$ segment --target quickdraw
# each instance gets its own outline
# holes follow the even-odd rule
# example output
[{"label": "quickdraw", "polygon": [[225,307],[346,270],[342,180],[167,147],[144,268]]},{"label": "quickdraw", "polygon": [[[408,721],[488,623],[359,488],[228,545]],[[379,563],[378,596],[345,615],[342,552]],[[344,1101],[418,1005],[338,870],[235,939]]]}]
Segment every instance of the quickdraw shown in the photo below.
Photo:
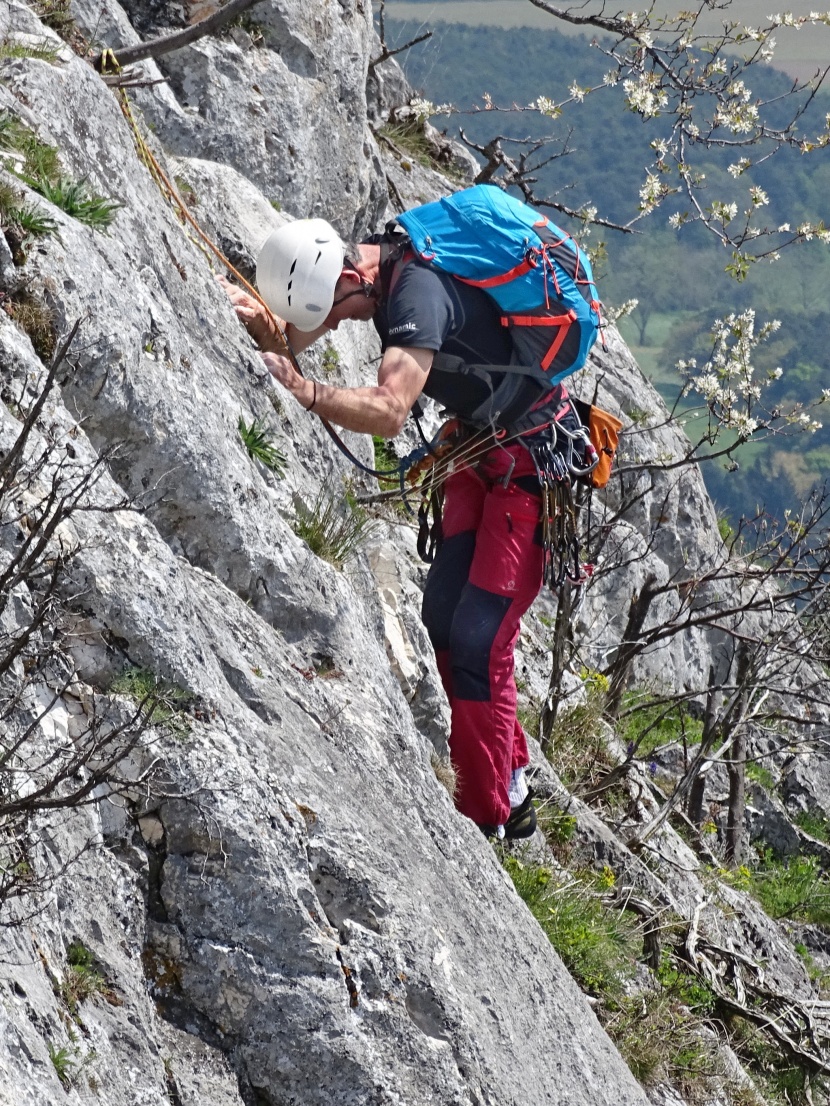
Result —
[{"label": "quickdraw", "polygon": [[[589,576],[580,563],[577,527],[577,515],[572,492],[572,466],[563,453],[556,450],[556,429],[552,426],[550,432],[539,436],[527,447],[535,468],[540,487],[543,560],[543,585],[547,585],[551,591],[558,591],[567,580],[576,587],[583,584]],[[569,454],[574,442],[569,441]]]}]

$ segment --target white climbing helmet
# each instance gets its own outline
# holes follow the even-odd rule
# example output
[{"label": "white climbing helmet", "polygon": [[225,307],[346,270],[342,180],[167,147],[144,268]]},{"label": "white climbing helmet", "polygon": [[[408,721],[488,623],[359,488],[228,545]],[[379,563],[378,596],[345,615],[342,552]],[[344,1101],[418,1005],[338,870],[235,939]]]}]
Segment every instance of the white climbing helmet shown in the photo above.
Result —
[{"label": "white climbing helmet", "polygon": [[256,280],[261,295],[276,314],[302,331],[312,331],[322,324],[333,305],[336,284],[342,271],[345,247],[333,227],[323,219],[316,218],[294,221],[274,231],[265,242],[258,258]]}]

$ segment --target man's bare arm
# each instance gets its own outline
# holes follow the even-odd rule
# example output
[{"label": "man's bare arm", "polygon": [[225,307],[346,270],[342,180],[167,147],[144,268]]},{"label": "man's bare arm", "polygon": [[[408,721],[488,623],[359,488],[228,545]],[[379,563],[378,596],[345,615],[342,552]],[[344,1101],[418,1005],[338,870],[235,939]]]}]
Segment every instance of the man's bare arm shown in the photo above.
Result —
[{"label": "man's bare arm", "polygon": [[423,389],[434,355],[433,351],[419,348],[390,347],[384,354],[379,368],[377,385],[357,388],[341,388],[307,380],[300,376],[286,358],[268,353],[262,357],[273,376],[289,390],[303,407],[310,408],[327,420],[346,429],[392,438],[399,433],[411,408]]}]

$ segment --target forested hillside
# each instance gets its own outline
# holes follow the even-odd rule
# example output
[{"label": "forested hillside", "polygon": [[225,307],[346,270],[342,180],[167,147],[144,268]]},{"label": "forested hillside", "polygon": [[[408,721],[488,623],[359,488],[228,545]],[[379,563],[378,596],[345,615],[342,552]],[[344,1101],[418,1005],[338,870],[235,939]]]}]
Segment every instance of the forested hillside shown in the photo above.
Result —
[{"label": "forested hillside", "polygon": [[[412,84],[435,104],[452,103],[462,112],[432,120],[455,136],[461,127],[469,138],[482,144],[497,134],[519,139],[549,137],[550,143],[536,161],[558,154],[539,169],[536,195],[555,198],[572,210],[591,205],[612,222],[626,223],[636,215],[645,166],[653,160],[654,129],[625,107],[619,88],[603,87],[568,105],[556,122],[535,112],[516,114],[482,110],[485,94],[496,108],[528,104],[542,95],[561,102],[575,81],[580,87],[601,86],[610,63],[588,38],[520,28],[506,30],[437,23],[432,38],[404,53],[400,59]],[[783,253],[776,263],[756,263],[741,283],[725,271],[732,257],[700,226],[670,230],[670,205],[639,223],[636,235],[595,227],[587,243],[606,255],[598,264],[603,300],[614,305],[636,297],[639,307],[621,325],[642,366],[671,404],[682,387],[676,361],[695,357],[702,365],[711,347],[709,329],[718,315],[754,305],[760,320],[780,319],[782,325],[773,340],[760,348],[757,359],[760,369],[784,368],[772,402],[809,401],[828,383],[826,335],[830,326],[830,263],[827,246],[815,241]],[[830,428],[809,437],[779,435],[743,446],[737,466],[714,462],[704,467],[707,482],[720,507],[734,520],[762,504],[776,516],[805,496],[823,476],[830,460]],[[778,225],[820,220],[826,212],[830,183],[830,158],[825,150],[810,158],[791,150],[754,165],[747,175],[769,198],[770,222]],[[771,68],[758,66],[753,73],[753,96],[778,102],[768,108],[774,122],[792,112],[791,78]],[[708,151],[700,167],[714,195],[737,155],[728,149]],[[387,20],[384,28],[389,44],[403,44],[424,31],[424,25]],[[821,128],[830,100],[823,92],[808,106],[802,121],[805,130]]]}]

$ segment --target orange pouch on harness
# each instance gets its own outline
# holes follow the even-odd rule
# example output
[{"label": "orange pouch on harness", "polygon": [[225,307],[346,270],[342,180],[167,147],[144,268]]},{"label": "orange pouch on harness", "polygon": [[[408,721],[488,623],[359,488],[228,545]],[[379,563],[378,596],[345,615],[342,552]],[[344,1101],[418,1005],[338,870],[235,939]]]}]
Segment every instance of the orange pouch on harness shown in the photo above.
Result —
[{"label": "orange pouch on harness", "polygon": [[594,488],[604,488],[609,481],[623,423],[616,416],[594,405],[571,398],[583,424],[588,430],[591,441],[599,456],[599,462],[592,472],[586,477],[586,481]]}]

